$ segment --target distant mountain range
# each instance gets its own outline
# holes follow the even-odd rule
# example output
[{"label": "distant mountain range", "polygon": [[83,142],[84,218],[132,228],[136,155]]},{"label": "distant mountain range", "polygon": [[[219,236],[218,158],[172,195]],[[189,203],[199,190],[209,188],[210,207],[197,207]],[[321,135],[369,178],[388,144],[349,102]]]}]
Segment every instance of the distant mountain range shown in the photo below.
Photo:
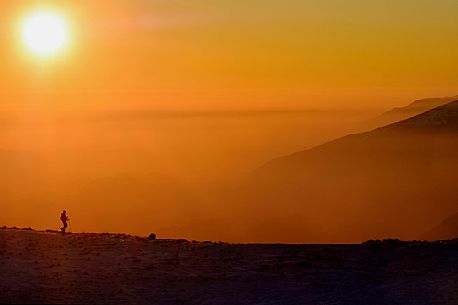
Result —
[{"label": "distant mountain range", "polygon": [[458,213],[454,213],[454,214],[448,217],[439,224],[429,231],[422,236],[423,239],[430,240],[444,240],[449,239],[458,238]]},{"label": "distant mountain range", "polygon": [[[421,233],[458,210],[458,193],[456,189],[458,178],[458,100],[435,108],[413,117],[369,132],[349,135],[314,148],[272,160],[256,172],[251,183],[250,202],[257,202],[260,213],[264,219],[273,219],[278,231],[290,236],[304,239],[313,242],[340,241],[357,241],[373,238],[398,237],[407,239],[420,237]],[[293,226],[286,220],[288,215],[293,215],[297,221]]]},{"label": "distant mountain range", "polygon": [[424,112],[451,102],[458,100],[458,96],[452,96],[454,97],[433,98],[429,98],[417,100],[404,107],[397,107],[382,114],[374,119],[372,122],[374,126],[381,126],[402,120],[406,119],[413,116],[420,114]]}]

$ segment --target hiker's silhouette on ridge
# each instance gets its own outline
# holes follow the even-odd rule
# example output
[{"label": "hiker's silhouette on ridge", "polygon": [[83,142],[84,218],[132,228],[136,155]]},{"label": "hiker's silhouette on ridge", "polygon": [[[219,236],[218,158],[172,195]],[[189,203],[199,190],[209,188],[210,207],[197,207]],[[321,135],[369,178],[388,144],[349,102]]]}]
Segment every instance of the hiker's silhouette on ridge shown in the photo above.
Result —
[{"label": "hiker's silhouette on ridge", "polygon": [[63,224],[63,227],[61,228],[61,232],[64,233],[66,232],[66,229],[68,225],[67,226],[67,221],[70,219],[67,217],[66,210],[62,210],[64,211],[62,212],[60,218]]}]

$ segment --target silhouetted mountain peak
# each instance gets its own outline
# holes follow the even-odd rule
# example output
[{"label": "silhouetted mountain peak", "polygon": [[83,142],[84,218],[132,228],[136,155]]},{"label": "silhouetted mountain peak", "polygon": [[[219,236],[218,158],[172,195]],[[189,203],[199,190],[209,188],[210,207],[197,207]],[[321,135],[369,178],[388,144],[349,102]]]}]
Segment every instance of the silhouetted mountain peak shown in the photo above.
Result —
[{"label": "silhouetted mountain peak", "polygon": [[[347,153],[359,151],[364,147],[363,151],[379,146],[393,146],[394,142],[386,143],[381,138],[389,139],[402,138],[396,145],[406,145],[410,138],[404,134],[423,136],[429,136],[437,133],[444,134],[453,133],[458,131],[458,101],[454,101],[444,105],[440,106],[410,118],[378,128],[368,132],[347,135],[343,137],[333,140],[313,148],[293,153],[293,154],[274,159],[266,164],[262,169],[275,164],[281,163],[287,160],[292,160],[313,154],[318,155],[326,152],[333,154],[337,157],[343,150]],[[427,145],[427,143],[422,144]]]},{"label": "silhouetted mountain peak", "polygon": [[416,108],[430,107],[433,108],[446,104],[452,101],[458,100],[458,96],[452,96],[454,97],[434,98],[428,98],[417,100],[408,105],[404,107],[397,108],[397,109]]},{"label": "silhouetted mountain peak", "polygon": [[406,129],[429,128],[449,128],[453,129],[458,128],[458,100],[457,100],[435,108],[405,120],[391,124],[380,128],[373,131],[376,132],[381,132],[394,129]]},{"label": "silhouetted mountain peak", "polygon": [[454,213],[454,214],[448,217],[444,220],[441,223],[425,234],[424,234],[423,238],[429,240],[442,240],[450,238],[454,238],[458,237],[458,213]]},{"label": "silhouetted mountain peak", "polygon": [[374,119],[372,123],[376,126],[381,126],[398,121],[403,120],[408,118],[422,113],[432,109],[446,104],[454,101],[458,100],[458,96],[452,96],[454,97],[434,98],[428,98],[415,101],[406,106],[402,107],[396,107],[391,110],[384,113]]},{"label": "silhouetted mountain peak", "polygon": [[352,234],[361,238],[380,236],[386,237],[395,234],[403,238],[416,238],[420,232],[436,223],[446,215],[456,211],[456,204],[458,197],[455,186],[458,175],[458,101],[454,101],[402,121],[364,133],[348,135],[316,147],[272,160],[256,171],[253,184],[262,196],[263,207],[279,207],[274,214],[280,216],[283,210],[292,211],[295,207],[300,214],[306,206],[307,212],[303,217],[307,220],[307,229],[326,235],[330,231],[329,226],[335,225],[334,230],[349,229],[346,233],[339,231],[343,237]]}]

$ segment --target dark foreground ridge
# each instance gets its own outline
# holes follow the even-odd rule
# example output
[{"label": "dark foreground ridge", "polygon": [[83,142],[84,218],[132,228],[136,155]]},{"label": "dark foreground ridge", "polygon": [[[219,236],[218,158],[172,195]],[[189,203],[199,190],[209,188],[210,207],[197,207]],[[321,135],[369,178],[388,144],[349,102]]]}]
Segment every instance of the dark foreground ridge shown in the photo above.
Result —
[{"label": "dark foreground ridge", "polygon": [[179,240],[154,240],[122,234],[97,234],[93,233],[63,234],[35,231],[31,229],[10,229],[3,227],[0,231],[0,303],[105,304],[350,304],[404,304],[458,304],[458,240],[430,242],[413,241],[407,242],[397,240],[369,241],[362,244],[342,245],[239,244],[216,243]]}]

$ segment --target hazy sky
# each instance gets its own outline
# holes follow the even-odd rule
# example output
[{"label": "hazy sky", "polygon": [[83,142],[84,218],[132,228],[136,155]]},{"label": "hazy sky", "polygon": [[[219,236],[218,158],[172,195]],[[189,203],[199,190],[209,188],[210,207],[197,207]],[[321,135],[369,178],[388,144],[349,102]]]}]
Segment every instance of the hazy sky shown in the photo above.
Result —
[{"label": "hazy sky", "polygon": [[[417,98],[458,95],[458,45],[457,0],[136,0],[0,0],[0,205],[0,223],[25,227],[54,228],[59,211],[67,207],[77,231],[115,231],[148,234],[154,227],[159,236],[221,239],[218,229],[234,228],[243,232],[245,226],[222,221],[232,214],[243,213],[249,229],[259,210],[249,213],[245,207],[226,205],[233,186],[254,169],[274,158],[290,154],[362,129],[361,125],[388,108],[405,105]],[[21,41],[20,29],[32,13],[41,11],[50,12],[62,17],[69,26],[69,45],[63,52],[46,58],[35,55]],[[266,225],[276,230],[275,219],[259,226],[263,233]],[[242,240],[256,240],[255,235],[245,235]]]},{"label": "hazy sky", "polygon": [[[319,1],[297,0],[144,0],[41,1],[2,1],[0,5],[0,68],[0,94],[3,105],[37,103],[59,108],[62,104],[85,108],[93,105],[169,109],[285,108],[350,107],[388,107],[406,103],[418,97],[457,95],[458,75],[458,27],[456,22],[457,0],[329,0]],[[25,15],[39,9],[52,10],[64,15],[71,27],[71,44],[65,54],[43,60],[26,53],[19,38],[18,29]]]}]

